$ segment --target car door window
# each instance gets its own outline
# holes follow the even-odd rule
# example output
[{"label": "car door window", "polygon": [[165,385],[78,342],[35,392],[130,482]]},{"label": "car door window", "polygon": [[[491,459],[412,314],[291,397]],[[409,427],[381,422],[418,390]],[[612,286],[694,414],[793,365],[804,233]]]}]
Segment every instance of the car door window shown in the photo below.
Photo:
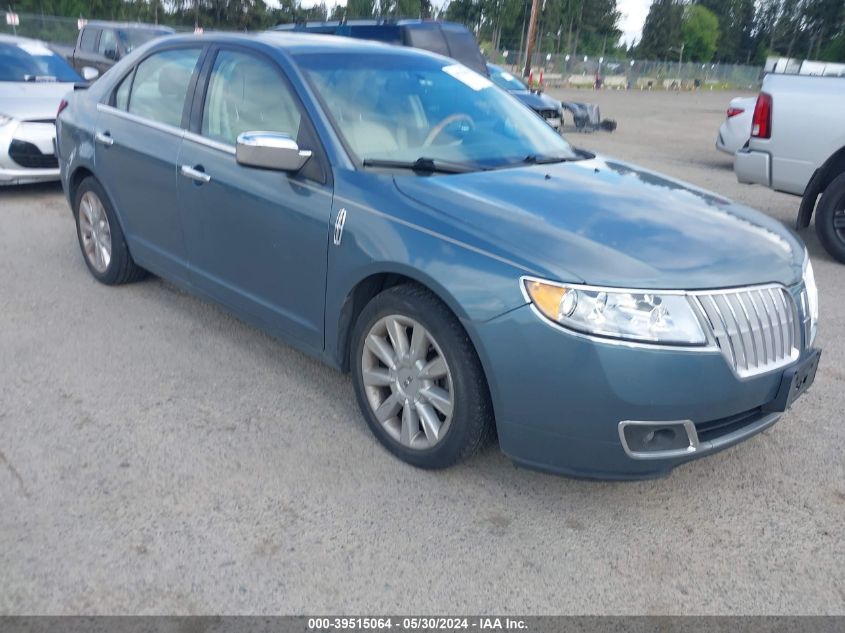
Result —
[{"label": "car door window", "polygon": [[116,59],[118,49],[117,40],[114,30],[107,29],[102,31],[98,46],[98,53],[110,59]]},{"label": "car door window", "polygon": [[97,48],[97,41],[99,33],[99,29],[86,27],[83,31],[80,41],[79,47],[81,51],[93,53]]},{"label": "car door window", "polygon": [[158,122],[178,127],[181,125],[184,103],[189,84],[200,54],[200,48],[166,50],[148,57],[138,65],[129,98],[128,112]]},{"label": "car door window", "polygon": [[296,140],[299,136],[301,114],[287,84],[278,71],[271,63],[249,54],[233,51],[222,50],[217,55],[209,81],[204,104],[201,132],[203,136],[227,144],[234,145],[239,134],[249,131],[266,131],[286,133]]}]

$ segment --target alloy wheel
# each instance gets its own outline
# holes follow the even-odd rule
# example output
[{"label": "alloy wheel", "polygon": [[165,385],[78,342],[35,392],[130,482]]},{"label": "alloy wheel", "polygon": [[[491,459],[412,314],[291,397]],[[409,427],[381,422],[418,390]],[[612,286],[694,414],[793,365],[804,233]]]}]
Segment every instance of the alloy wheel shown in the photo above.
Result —
[{"label": "alloy wheel", "polygon": [[105,273],[111,261],[112,247],[111,231],[107,215],[101,200],[93,191],[85,191],[80,200],[78,218],[80,235],[84,254],[89,264],[99,273]]},{"label": "alloy wheel", "polygon": [[417,321],[402,315],[388,315],[378,320],[367,333],[361,359],[362,375],[367,400],[377,420],[391,437],[405,447],[417,450],[430,449],[444,438],[452,421],[454,406],[454,391],[451,371],[442,350],[430,332]]}]

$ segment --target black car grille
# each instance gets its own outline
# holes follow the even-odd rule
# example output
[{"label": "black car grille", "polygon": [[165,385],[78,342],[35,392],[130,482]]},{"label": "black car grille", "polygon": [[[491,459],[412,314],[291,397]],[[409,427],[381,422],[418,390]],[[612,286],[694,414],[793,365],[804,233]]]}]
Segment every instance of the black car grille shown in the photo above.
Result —
[{"label": "black car grille", "polygon": [[707,442],[732,433],[758,421],[765,415],[761,407],[760,407],[731,416],[719,419],[695,424],[697,434],[700,442]]},{"label": "black car grille", "polygon": [[43,169],[58,168],[58,163],[57,157],[53,154],[43,154],[35,144],[15,139],[11,143],[9,150],[9,155],[11,159],[21,167],[35,169]]}]

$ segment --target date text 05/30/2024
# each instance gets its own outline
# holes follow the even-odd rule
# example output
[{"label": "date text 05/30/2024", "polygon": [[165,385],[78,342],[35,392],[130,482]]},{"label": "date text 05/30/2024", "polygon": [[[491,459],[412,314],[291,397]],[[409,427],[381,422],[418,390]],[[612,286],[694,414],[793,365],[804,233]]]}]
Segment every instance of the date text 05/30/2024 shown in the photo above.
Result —
[{"label": "date text 05/30/2024", "polygon": [[484,630],[528,630],[525,620],[517,618],[499,617],[339,617],[315,617],[308,619],[307,627],[309,631],[356,630],[390,630],[394,628],[401,630]]}]

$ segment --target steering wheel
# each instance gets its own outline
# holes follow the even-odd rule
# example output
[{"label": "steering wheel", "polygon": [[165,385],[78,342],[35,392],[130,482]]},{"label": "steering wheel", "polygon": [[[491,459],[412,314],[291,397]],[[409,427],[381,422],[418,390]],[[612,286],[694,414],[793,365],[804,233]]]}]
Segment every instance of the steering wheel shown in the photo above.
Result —
[{"label": "steering wheel", "polygon": [[437,137],[450,125],[459,121],[466,121],[472,129],[474,126],[473,120],[468,114],[462,113],[456,113],[446,117],[436,124],[430,131],[423,142],[423,146],[426,147],[430,146]]}]

